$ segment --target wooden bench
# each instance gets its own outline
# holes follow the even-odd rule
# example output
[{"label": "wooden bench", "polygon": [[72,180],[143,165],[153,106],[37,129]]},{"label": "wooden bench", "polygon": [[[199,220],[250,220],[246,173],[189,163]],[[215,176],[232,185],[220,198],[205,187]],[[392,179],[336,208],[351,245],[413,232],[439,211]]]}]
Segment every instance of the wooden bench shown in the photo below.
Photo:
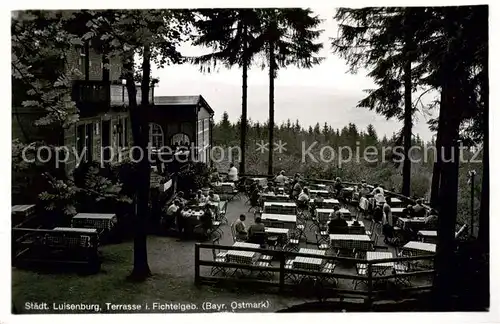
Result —
[{"label": "wooden bench", "polygon": [[13,253],[12,258],[13,266],[19,267],[28,266],[46,266],[53,269],[56,264],[59,266],[75,266],[79,271],[87,273],[97,273],[100,269],[100,260],[98,250],[99,244],[98,233],[96,229],[80,228],[57,228],[50,230],[44,229],[12,228],[12,237]]}]

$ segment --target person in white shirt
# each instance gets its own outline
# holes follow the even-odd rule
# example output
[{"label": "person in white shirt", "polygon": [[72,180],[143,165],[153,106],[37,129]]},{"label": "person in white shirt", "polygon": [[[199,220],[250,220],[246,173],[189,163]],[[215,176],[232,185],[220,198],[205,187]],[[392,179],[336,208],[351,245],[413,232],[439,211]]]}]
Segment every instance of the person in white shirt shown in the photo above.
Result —
[{"label": "person in white shirt", "polygon": [[306,187],[304,187],[297,200],[300,202],[308,202],[309,200],[309,189]]},{"label": "person in white shirt", "polygon": [[285,174],[285,171],[283,170],[276,176],[275,181],[276,182],[278,186],[284,187],[287,180],[287,177],[283,174]]},{"label": "person in white shirt", "polygon": [[373,190],[372,189],[371,195],[376,195],[377,193],[377,192],[383,195],[382,196],[384,195],[384,190],[382,186],[377,184],[377,186],[376,184]]},{"label": "person in white shirt", "polygon": [[215,194],[213,190],[211,190],[210,189],[208,198],[209,202],[220,202],[220,198],[218,194]]},{"label": "person in white shirt", "polygon": [[231,181],[235,182],[238,181],[238,171],[237,169],[233,163],[231,163],[230,166],[228,173],[228,180]]},{"label": "person in white shirt", "polygon": [[236,240],[239,241],[246,241],[248,237],[248,233],[244,222],[246,218],[245,214],[241,214],[238,220],[236,220],[233,224],[233,228]]}]

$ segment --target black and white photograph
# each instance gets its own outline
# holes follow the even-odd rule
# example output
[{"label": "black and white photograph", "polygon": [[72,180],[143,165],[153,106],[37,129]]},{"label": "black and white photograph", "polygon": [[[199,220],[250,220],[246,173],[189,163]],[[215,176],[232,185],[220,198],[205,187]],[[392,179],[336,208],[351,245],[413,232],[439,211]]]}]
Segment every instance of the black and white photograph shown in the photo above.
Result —
[{"label": "black and white photograph", "polygon": [[2,198],[11,215],[6,229],[4,262],[11,279],[10,315],[16,320],[24,315],[70,314],[309,313],[426,312],[478,312],[491,316],[490,247],[490,210],[489,123],[494,123],[489,112],[489,71],[490,5],[466,3],[430,6],[318,2],[264,6],[239,2],[228,8],[200,2],[197,7],[167,2],[147,8],[96,9],[42,9],[10,10],[11,82],[11,123],[4,117],[6,131],[11,126],[10,198]]}]

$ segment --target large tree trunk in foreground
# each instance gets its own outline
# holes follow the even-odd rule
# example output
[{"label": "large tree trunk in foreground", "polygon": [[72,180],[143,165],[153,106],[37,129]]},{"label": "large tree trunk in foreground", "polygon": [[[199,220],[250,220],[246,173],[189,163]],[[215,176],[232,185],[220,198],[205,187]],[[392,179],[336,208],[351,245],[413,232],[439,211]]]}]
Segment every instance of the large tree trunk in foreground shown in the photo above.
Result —
[{"label": "large tree trunk in foreground", "polygon": [[[435,146],[436,144],[436,154],[434,157],[434,161],[432,178],[431,185],[431,194],[430,201],[431,207],[435,209],[439,209],[439,193],[441,170],[441,159],[439,159],[438,155],[441,154],[442,147],[441,140],[442,132],[437,131]],[[441,103],[443,103],[444,99],[443,95],[443,91],[441,91]],[[445,116],[441,116],[441,109],[438,119],[441,120]]]},{"label": "large tree trunk in foreground", "polygon": [[[129,97],[130,117],[132,129],[134,146],[137,148],[133,150],[133,157],[137,164],[137,175],[136,179],[137,189],[134,201],[135,205],[134,226],[135,230],[134,243],[134,266],[130,278],[134,280],[142,280],[151,275],[148,263],[147,252],[147,222],[149,214],[150,172],[149,157],[147,149],[148,139],[148,122],[143,114],[141,114],[140,109],[137,104],[135,82],[133,78],[133,58],[130,58],[126,67],[126,85]],[[144,51],[143,74],[143,79],[141,87],[141,108],[149,106],[148,94],[149,94],[150,61],[150,51],[149,47],[145,47]]]},{"label": "large tree trunk in foreground", "polygon": [[247,34],[247,27],[245,24],[243,27],[243,36],[245,39],[243,43],[243,52],[242,81],[242,113],[241,120],[240,143],[241,153],[240,174],[245,174],[245,162],[246,144],[247,122],[247,87],[248,71],[247,48],[247,42],[246,38]]},{"label": "large tree trunk in foreground", "polygon": [[450,66],[450,62],[446,62],[448,66],[444,67],[440,115],[438,132],[441,137],[442,152],[438,152],[438,157],[441,167],[439,197],[440,205],[438,223],[438,242],[436,252],[435,266],[436,272],[433,289],[436,307],[443,310],[448,310],[451,306],[451,297],[458,274],[454,266],[455,260],[454,256],[455,248],[455,232],[457,213],[458,187],[459,155],[458,143],[460,119],[460,86],[459,79],[461,75],[456,75]]},{"label": "large tree trunk in foreground", "polygon": [[404,153],[403,172],[402,193],[405,196],[410,197],[411,185],[411,163],[409,153],[411,146],[412,124],[412,90],[411,67],[411,60],[408,54],[410,50],[410,35],[407,35],[407,38],[405,46],[406,56],[406,61],[404,67],[404,100],[405,104],[404,113],[404,124],[403,133]]},{"label": "large tree trunk in foreground", "polygon": [[269,49],[270,53],[269,60],[269,146],[268,169],[268,175],[273,175],[273,162],[274,140],[274,88],[275,68],[274,45],[274,41],[271,40],[269,43]]}]

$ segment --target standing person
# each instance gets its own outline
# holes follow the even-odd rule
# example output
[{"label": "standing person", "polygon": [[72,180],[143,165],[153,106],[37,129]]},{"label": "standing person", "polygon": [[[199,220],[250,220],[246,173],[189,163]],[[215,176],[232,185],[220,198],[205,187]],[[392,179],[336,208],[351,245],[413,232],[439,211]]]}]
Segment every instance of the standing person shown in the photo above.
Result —
[{"label": "standing person", "polygon": [[173,203],[167,208],[163,222],[167,230],[174,226],[177,222],[177,214],[180,208],[180,204],[179,200],[175,199]]},{"label": "standing person", "polygon": [[309,193],[309,189],[306,187],[305,186],[297,199],[297,204],[298,208],[302,210],[306,210],[308,207],[309,202],[310,198]]},{"label": "standing person", "polygon": [[342,191],[343,187],[340,176],[339,178],[338,176],[335,181],[334,187],[335,193],[338,199],[339,198]]},{"label": "standing person", "polygon": [[284,187],[287,180],[287,177],[285,175],[285,171],[283,170],[276,176],[275,180],[276,184],[280,187]]},{"label": "standing person", "polygon": [[246,241],[248,236],[248,235],[244,221],[246,220],[246,216],[243,214],[241,214],[238,220],[237,219],[233,225],[233,229],[235,234],[236,241]]},{"label": "standing person", "polygon": [[394,237],[394,230],[392,216],[391,208],[388,202],[386,201],[383,205],[382,209],[383,215],[383,222],[382,220],[383,225],[384,243],[388,243],[393,241]]},{"label": "standing person", "polygon": [[205,207],[204,213],[200,218],[201,228],[202,226],[203,231],[203,235],[205,239],[208,238],[208,233],[212,226],[212,222],[213,216],[212,210],[210,209],[210,205],[207,204]]},{"label": "standing person", "polygon": [[238,180],[238,171],[234,164],[235,163],[231,163],[228,172],[228,181],[235,182],[239,181]]},{"label": "standing person", "polygon": [[413,213],[414,217],[425,217],[426,215],[426,210],[424,206],[423,205],[423,201],[422,199],[418,199],[416,202],[418,203],[413,207]]},{"label": "standing person", "polygon": [[295,176],[294,183],[293,181],[292,188],[291,197],[294,201],[298,197],[302,190],[302,188],[300,178],[300,174],[297,173]]}]

